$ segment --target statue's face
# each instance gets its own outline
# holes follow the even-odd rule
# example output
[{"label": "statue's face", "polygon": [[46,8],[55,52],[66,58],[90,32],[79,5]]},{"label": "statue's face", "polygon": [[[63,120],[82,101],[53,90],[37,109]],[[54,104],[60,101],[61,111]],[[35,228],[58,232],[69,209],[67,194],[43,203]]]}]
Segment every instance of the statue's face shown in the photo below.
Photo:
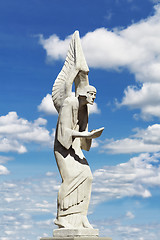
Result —
[{"label": "statue's face", "polygon": [[86,95],[86,99],[87,103],[93,105],[94,101],[96,97],[96,92],[94,91],[88,91]]}]

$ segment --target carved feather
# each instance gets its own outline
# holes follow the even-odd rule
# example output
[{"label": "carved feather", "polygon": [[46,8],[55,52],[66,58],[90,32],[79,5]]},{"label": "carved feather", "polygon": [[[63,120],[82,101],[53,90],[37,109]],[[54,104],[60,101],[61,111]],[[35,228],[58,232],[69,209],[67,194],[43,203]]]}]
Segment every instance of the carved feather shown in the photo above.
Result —
[{"label": "carved feather", "polygon": [[85,59],[81,45],[78,31],[75,31],[72,38],[69,48],[66,58],[65,62],[61,71],[57,77],[54,83],[52,90],[52,99],[55,107],[58,112],[59,112],[63,103],[65,99],[66,98],[71,95],[72,91],[72,86],[75,79],[79,71],[82,71],[88,74],[89,70]]}]

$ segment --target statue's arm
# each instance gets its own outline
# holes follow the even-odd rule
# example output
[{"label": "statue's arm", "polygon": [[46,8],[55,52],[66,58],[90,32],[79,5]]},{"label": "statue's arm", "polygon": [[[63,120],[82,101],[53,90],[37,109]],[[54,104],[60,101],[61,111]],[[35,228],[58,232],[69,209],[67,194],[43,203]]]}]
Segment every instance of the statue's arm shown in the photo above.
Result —
[{"label": "statue's arm", "polygon": [[99,128],[101,129],[97,129],[90,132],[86,131],[79,132],[74,130],[72,130],[72,136],[75,137],[79,137],[84,138],[91,139],[99,137],[102,133],[104,129],[105,128]]},{"label": "statue's arm", "polygon": [[81,132],[74,130],[72,130],[72,136],[75,137],[87,138],[91,137],[91,133],[87,131],[83,131]]},{"label": "statue's arm", "polygon": [[72,108],[70,104],[69,105],[68,100],[65,100],[65,101],[62,107],[59,118],[58,122],[57,133],[57,140],[67,149],[69,149],[71,145],[73,140],[72,139],[72,131],[71,127],[72,123]]}]

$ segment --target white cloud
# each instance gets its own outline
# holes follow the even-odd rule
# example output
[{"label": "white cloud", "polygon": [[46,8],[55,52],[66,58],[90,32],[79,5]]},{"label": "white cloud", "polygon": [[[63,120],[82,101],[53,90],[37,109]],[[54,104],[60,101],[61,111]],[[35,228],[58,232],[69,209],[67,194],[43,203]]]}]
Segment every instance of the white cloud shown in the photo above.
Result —
[{"label": "white cloud", "polygon": [[49,131],[45,128],[45,126],[47,122],[47,120],[40,118],[37,119],[33,122],[29,122],[28,120],[21,118],[19,118],[16,112],[10,112],[5,116],[1,116],[0,119],[0,151],[3,152],[7,152],[12,151],[20,153],[24,153],[27,151],[26,146],[22,145],[25,143],[29,143],[31,142],[39,144],[51,146],[53,142],[53,137],[54,129],[52,134],[50,135]]},{"label": "white cloud", "polygon": [[40,44],[42,44],[47,53],[49,60],[54,60],[65,59],[68,47],[70,42],[71,36],[68,36],[64,41],[59,39],[59,37],[55,34],[51,36],[47,39],[44,39],[42,34],[38,37],[40,37]]},{"label": "white cloud", "polygon": [[95,139],[94,140],[93,138],[91,147],[94,148],[98,147],[99,145],[98,141]]},{"label": "white cloud", "polygon": [[[103,201],[109,200],[117,198],[129,197],[138,196],[145,198],[151,197],[150,187],[160,187],[160,165],[159,167],[160,152],[152,155],[145,153],[146,154],[141,154],[137,157],[132,157],[128,162],[116,165],[117,166],[106,166],[105,168],[96,170],[93,175],[94,177],[93,189],[92,200],[93,205]],[[128,217],[131,216],[131,214],[128,214]]]},{"label": "white cloud", "polygon": [[38,110],[43,112],[49,115],[53,115],[57,114],[57,112],[53,104],[52,98],[51,94],[47,94],[46,97],[43,98],[41,103],[38,107]]},{"label": "white cloud", "polygon": [[[159,96],[158,91],[153,84],[154,83],[160,84],[160,8],[160,4],[155,5],[155,11],[154,15],[131,25],[124,29],[114,29],[110,31],[104,28],[99,28],[92,32],[88,32],[81,40],[85,55],[88,63],[90,67],[109,69],[117,69],[128,68],[130,72],[134,74],[137,81],[142,83],[142,89],[137,90],[135,87],[130,87],[125,90],[125,95],[120,106],[125,105],[134,108],[140,108],[142,112],[142,116],[145,120],[149,116],[160,116],[158,112],[159,108],[157,102],[159,102]],[[55,34],[51,36],[45,40],[41,34],[40,41],[47,53],[47,57],[51,60],[65,59],[71,35],[64,40],[60,40]],[[138,95],[141,101],[138,105],[138,100],[135,104],[135,99]],[[151,87],[151,91],[149,91],[147,96],[145,91],[147,91],[149,86]],[[152,104],[148,101],[152,98]],[[154,100],[152,97],[155,91]]]},{"label": "white cloud", "polygon": [[2,165],[0,165],[0,175],[8,175],[9,173],[8,169],[6,167]]},{"label": "white cloud", "polygon": [[104,145],[103,148],[111,153],[115,154],[122,153],[131,153],[150,152],[155,152],[160,151],[160,124],[156,124],[149,126],[145,129],[134,129],[134,130],[136,133],[132,136],[129,138],[122,139],[118,140],[108,140],[107,144]]},{"label": "white cloud", "polygon": [[105,149],[109,152],[114,154],[127,153],[132,153],[149,152],[155,152],[160,151],[160,145],[150,144],[148,144],[144,143],[143,139],[136,139],[127,138],[119,140],[114,141],[114,140],[104,146],[104,150]]},{"label": "white cloud", "polygon": [[96,102],[95,101],[93,105],[89,105],[88,103],[89,109],[89,113],[91,114],[95,113],[93,114],[99,114],[100,113],[100,109],[98,107]]},{"label": "white cloud", "polygon": [[54,176],[54,172],[48,172],[47,171],[46,176],[51,177],[49,176]]},{"label": "white cloud", "polygon": [[0,164],[3,164],[11,160],[13,160],[13,158],[11,157],[1,156],[0,154]]},{"label": "white cloud", "polygon": [[[128,67],[137,76],[141,76],[142,81],[146,81],[151,78],[151,75],[154,74],[154,79],[151,81],[159,81],[159,75],[160,73],[158,69],[160,49],[160,35],[159,31],[160,21],[159,17],[160,13],[160,7],[158,4],[155,8],[155,15],[148,18],[137,23],[135,23],[125,29],[114,29],[110,31],[104,28],[96,29],[95,31],[87,33],[84,37],[81,38],[82,44],[87,61],[89,66],[103,68],[107,69],[111,68]],[[40,41],[46,51],[48,56],[54,60],[60,59],[64,59],[66,55],[71,36],[69,36],[64,40],[60,40],[58,36],[54,35],[45,40],[41,34]],[[144,68],[148,65],[152,69],[157,71],[150,71]],[[146,71],[146,70],[149,72],[149,77]],[[143,69],[139,67],[144,67]]]},{"label": "white cloud", "polygon": [[21,143],[14,139],[15,140],[11,139],[7,139],[9,138],[3,136],[3,137],[0,138],[0,152],[7,152],[11,151],[21,153],[19,154],[23,153],[27,152],[27,151],[26,147],[21,144]]},{"label": "white cloud", "polygon": [[132,212],[128,211],[126,214],[126,217],[130,219],[131,219],[135,218],[134,214]]},{"label": "white cloud", "polygon": [[127,106],[131,108],[132,109],[136,109],[140,108],[141,110],[141,117],[145,120],[149,120],[153,116],[160,117],[160,83],[144,83],[140,89],[139,89],[134,86],[129,86],[124,92],[124,96],[121,103],[117,103],[117,106]]}]

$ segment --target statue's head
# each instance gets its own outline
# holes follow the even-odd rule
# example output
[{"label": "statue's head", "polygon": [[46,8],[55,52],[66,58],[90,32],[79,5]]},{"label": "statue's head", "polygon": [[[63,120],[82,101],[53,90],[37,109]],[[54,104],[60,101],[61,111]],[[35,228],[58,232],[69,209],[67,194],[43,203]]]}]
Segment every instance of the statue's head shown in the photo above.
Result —
[{"label": "statue's head", "polygon": [[94,86],[88,85],[82,88],[78,89],[77,94],[78,92],[78,96],[79,96],[85,97],[87,103],[91,104],[92,106],[96,97],[96,88]]}]

